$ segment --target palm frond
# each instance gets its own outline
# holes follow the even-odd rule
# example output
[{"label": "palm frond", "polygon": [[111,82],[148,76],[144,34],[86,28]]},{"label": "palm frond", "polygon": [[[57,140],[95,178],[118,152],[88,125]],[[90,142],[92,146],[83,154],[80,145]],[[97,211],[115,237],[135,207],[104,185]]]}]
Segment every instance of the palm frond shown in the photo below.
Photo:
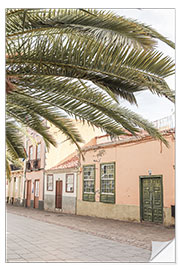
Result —
[{"label": "palm frond", "polygon": [[31,33],[36,30],[36,34],[42,30],[47,30],[48,28],[65,29],[75,32],[77,34],[84,34],[93,37],[106,43],[108,42],[132,44],[135,46],[142,46],[150,49],[156,45],[156,40],[159,39],[174,48],[174,43],[161,35],[156,31],[144,24],[131,19],[127,19],[121,16],[116,16],[113,12],[107,11],[101,11],[89,9],[44,9],[29,9],[9,10],[8,8],[7,17],[7,34],[8,36],[24,34],[25,33]]},{"label": "palm frond", "polygon": [[[66,117],[56,109],[51,106],[47,107],[47,103],[36,100],[32,100],[29,96],[21,95],[16,92],[12,92],[12,93],[8,95],[7,99],[8,109],[8,113],[12,115],[18,121],[24,122],[24,124],[28,122],[28,126],[33,129],[40,134],[48,141],[55,145],[55,140],[52,140],[52,136],[48,133],[46,128],[41,124],[43,118],[45,119],[60,129],[71,141],[71,142],[75,143],[79,150],[80,150],[78,143],[83,141],[80,135],[77,130],[72,123],[72,121]],[[16,113],[19,107],[19,113]],[[39,119],[37,118],[39,114]]]},{"label": "palm frond", "polygon": [[89,80],[98,85],[105,87],[115,93],[131,102],[135,102],[135,98],[132,93],[148,89],[160,95],[164,95],[171,100],[172,92],[163,78],[174,74],[174,62],[168,57],[162,57],[162,53],[155,51],[139,49],[132,49],[126,45],[119,48],[112,43],[108,47],[92,40],[77,38],[69,36],[62,40],[62,37],[54,37],[54,43],[47,37],[43,37],[36,39],[27,39],[23,40],[18,38],[16,43],[13,41],[7,41],[7,50],[8,56],[7,61],[7,75],[22,75],[24,72],[30,75],[47,75],[62,76]]},{"label": "palm frond", "polygon": [[76,144],[77,148],[81,151],[79,144],[82,139],[69,117],[81,120],[100,128],[111,135],[118,135],[130,133],[137,135],[140,130],[144,129],[152,136],[162,141],[167,145],[166,141],[156,129],[151,124],[136,114],[117,104],[119,96],[131,103],[137,104],[135,93],[149,89],[153,93],[164,96],[174,102],[175,94],[166,83],[165,78],[174,74],[174,63],[171,58],[154,49],[157,40],[161,40],[170,46],[175,47],[172,42],[148,26],[133,20],[115,15],[111,12],[88,9],[7,9],[6,22],[6,70],[7,74],[6,81],[6,90],[7,96],[6,101],[7,123],[6,130],[7,150],[15,160],[26,155],[23,150],[22,132],[20,130],[22,126],[29,127],[43,137],[47,147],[51,144],[57,144],[44,123],[48,121],[60,129],[72,143]]},{"label": "palm frond", "polygon": [[[11,178],[11,165],[13,165],[19,168],[23,169],[23,161],[21,161],[19,157],[16,158],[13,152],[13,155],[11,151],[10,152],[8,147],[7,146],[6,153],[6,177],[10,182]],[[16,133],[16,130],[13,131]],[[25,151],[24,152],[25,154]]]},{"label": "palm frond", "polygon": [[[146,120],[144,120],[137,115],[116,104],[112,98],[98,91],[98,89],[88,85],[84,82],[78,83],[80,82],[74,80],[60,79],[50,76],[45,78],[42,76],[40,77],[28,76],[25,78],[19,79],[19,83],[20,89],[12,93],[11,99],[21,105],[22,100],[27,98],[37,107],[37,111],[39,111],[37,102],[45,103],[46,108],[51,108],[63,110],[71,116],[75,116],[82,120],[86,120],[97,127],[100,127],[108,133],[113,135],[114,134],[118,135],[125,134],[125,130],[127,130],[134,135],[138,134],[139,130],[138,127],[142,128],[154,137],[160,139],[160,137],[165,144],[166,142],[158,131]],[[36,110],[33,106],[31,110]],[[16,98],[12,98],[14,94]]]},{"label": "palm frond", "polygon": [[20,158],[26,158],[26,155],[24,151],[23,142],[21,135],[17,132],[15,132],[17,127],[17,123],[14,122],[13,119],[7,118],[6,123],[6,139],[7,149],[12,157],[15,159]]}]

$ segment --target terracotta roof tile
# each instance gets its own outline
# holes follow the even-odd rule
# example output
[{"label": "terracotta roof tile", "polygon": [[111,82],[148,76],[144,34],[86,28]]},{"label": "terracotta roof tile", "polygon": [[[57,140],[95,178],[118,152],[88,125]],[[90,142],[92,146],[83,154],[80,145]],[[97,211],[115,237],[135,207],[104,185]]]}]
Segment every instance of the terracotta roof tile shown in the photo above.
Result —
[{"label": "terracotta roof tile", "polygon": [[79,164],[79,159],[77,155],[76,155],[72,157],[71,157],[65,161],[62,161],[56,165],[49,169],[50,170],[62,169],[77,168]]}]

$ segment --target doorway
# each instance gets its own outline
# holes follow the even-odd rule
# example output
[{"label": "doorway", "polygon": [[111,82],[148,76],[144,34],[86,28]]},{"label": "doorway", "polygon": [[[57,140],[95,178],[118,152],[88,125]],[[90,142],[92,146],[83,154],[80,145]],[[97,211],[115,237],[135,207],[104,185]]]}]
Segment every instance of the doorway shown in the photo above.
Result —
[{"label": "doorway", "polygon": [[163,190],[162,179],[162,175],[158,176],[152,175],[150,176],[140,176],[140,211],[141,221],[145,221],[159,223],[163,223]]},{"label": "doorway", "polygon": [[30,207],[31,205],[31,180],[28,180],[27,183],[27,207]]},{"label": "doorway", "polygon": [[35,180],[34,183],[34,208],[39,208],[39,180]]},{"label": "doorway", "polygon": [[62,181],[58,181],[60,180],[56,181],[56,194],[55,207],[61,209],[62,209]]}]

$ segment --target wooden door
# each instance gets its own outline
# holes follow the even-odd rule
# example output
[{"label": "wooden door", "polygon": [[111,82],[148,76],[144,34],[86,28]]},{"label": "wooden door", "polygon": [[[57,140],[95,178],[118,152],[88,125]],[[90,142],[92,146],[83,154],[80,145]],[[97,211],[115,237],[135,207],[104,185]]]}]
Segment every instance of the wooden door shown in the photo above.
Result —
[{"label": "wooden door", "polygon": [[56,208],[62,209],[62,181],[56,181]]},{"label": "wooden door", "polygon": [[39,208],[39,180],[35,180],[34,183],[34,208]]},{"label": "wooden door", "polygon": [[142,220],[151,222],[162,223],[163,221],[163,198],[162,181],[162,177],[154,176],[148,176],[150,177],[141,178],[141,216]]},{"label": "wooden door", "polygon": [[163,221],[163,197],[162,182],[161,184],[162,180],[161,178],[157,178],[153,179],[153,203],[152,201],[153,207],[153,222],[162,223]]},{"label": "wooden door", "polygon": [[30,207],[31,205],[31,180],[28,180],[27,183],[27,207]]}]

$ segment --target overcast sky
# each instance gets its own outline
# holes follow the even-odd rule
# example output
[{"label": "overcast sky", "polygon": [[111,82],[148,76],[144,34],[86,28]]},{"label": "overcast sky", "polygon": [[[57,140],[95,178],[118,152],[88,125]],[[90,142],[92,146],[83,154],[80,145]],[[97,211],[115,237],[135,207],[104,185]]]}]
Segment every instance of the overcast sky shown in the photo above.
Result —
[{"label": "overcast sky", "polygon": [[[125,17],[135,19],[150,26],[164,36],[175,42],[175,9],[111,9],[114,13]],[[123,100],[122,105],[126,106],[130,109],[140,114],[145,118],[152,121],[162,118],[169,115],[174,111],[174,107],[173,103],[168,100],[169,99],[159,97],[150,93],[149,91],[145,91],[145,92],[137,94],[138,108],[129,104],[129,103]],[[175,50],[167,45],[160,41],[158,44],[157,50],[162,51],[165,55],[169,55],[173,59],[175,59]],[[166,80],[171,89],[175,90],[175,76],[171,76]]]}]

